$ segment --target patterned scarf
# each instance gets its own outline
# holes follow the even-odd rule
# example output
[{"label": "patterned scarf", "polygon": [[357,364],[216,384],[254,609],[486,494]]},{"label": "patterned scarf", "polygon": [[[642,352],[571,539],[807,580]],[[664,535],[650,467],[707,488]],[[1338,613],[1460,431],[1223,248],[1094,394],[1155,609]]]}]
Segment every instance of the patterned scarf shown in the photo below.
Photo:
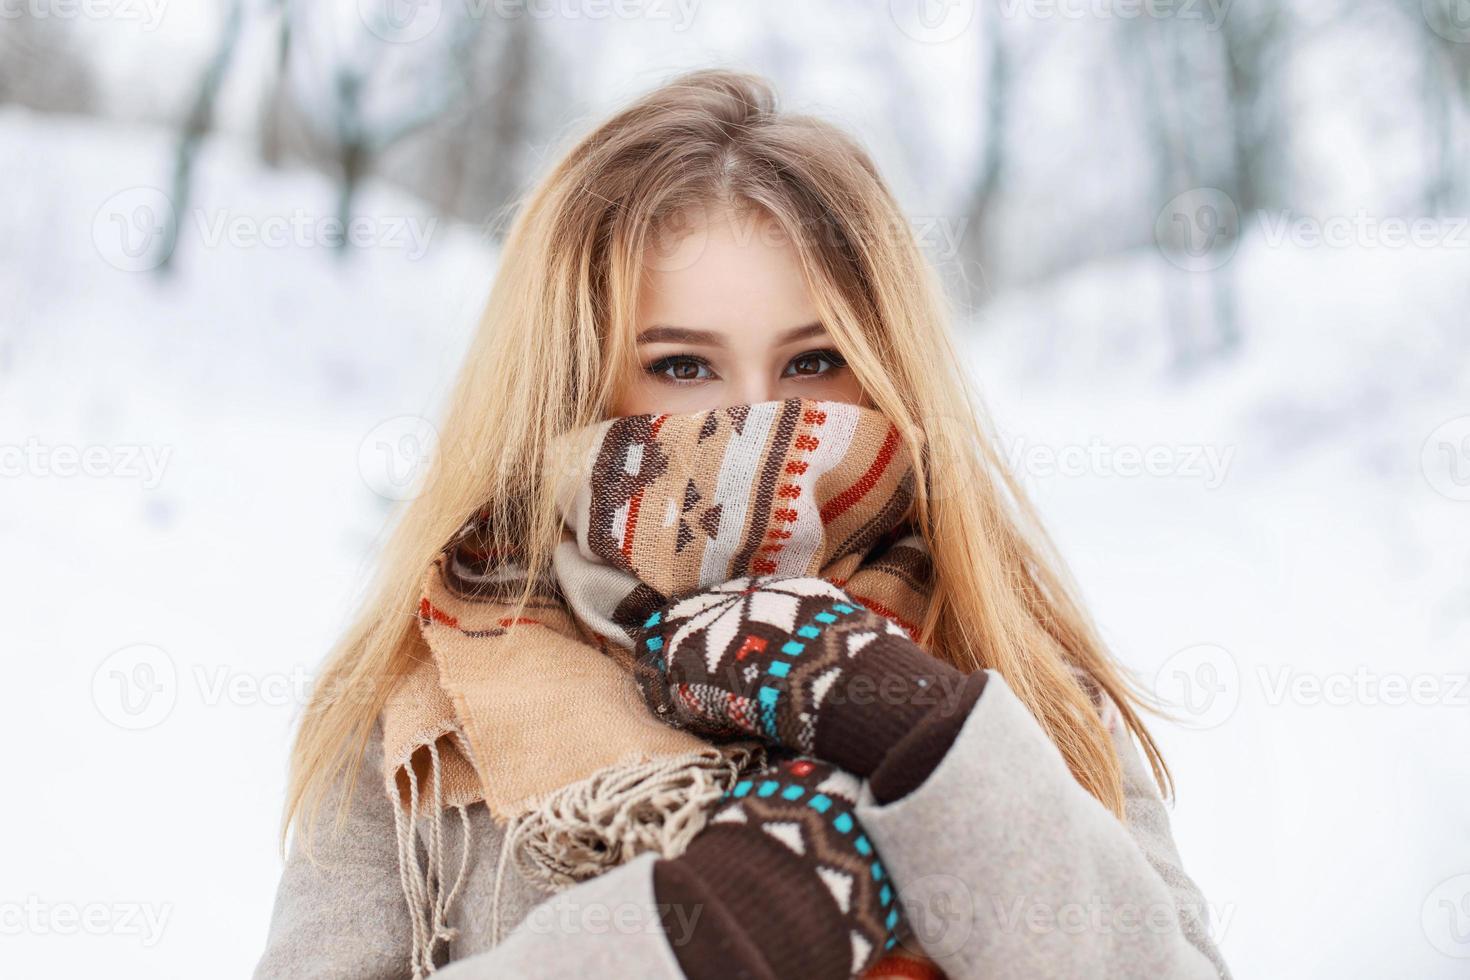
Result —
[{"label": "patterned scarf", "polygon": [[[677,415],[640,415],[603,420],[557,438],[544,477],[553,481],[565,528],[553,557],[554,581],[540,581],[520,620],[510,618],[526,572],[513,558],[490,554],[484,513],[472,517],[432,562],[425,575],[419,617],[423,656],[398,683],[382,713],[386,787],[398,816],[400,870],[414,922],[415,971],[431,972],[433,946],[452,935],[444,923],[469,855],[467,807],[481,800],[507,829],[502,861],[511,853],[522,873],[555,889],[589,878],[649,850],[674,858],[704,825],[708,811],[741,772],[762,761],[754,743],[712,744],[662,723],[647,707],[638,688],[633,636],[648,616],[675,596],[749,575],[821,576],[912,631],[924,616],[928,595],[928,549],[909,523],[916,473],[896,427],[878,411],[843,403],[794,398]],[[458,875],[450,882],[440,844],[442,816],[457,810],[467,832]],[[418,816],[428,817],[423,866],[416,842]]]}]

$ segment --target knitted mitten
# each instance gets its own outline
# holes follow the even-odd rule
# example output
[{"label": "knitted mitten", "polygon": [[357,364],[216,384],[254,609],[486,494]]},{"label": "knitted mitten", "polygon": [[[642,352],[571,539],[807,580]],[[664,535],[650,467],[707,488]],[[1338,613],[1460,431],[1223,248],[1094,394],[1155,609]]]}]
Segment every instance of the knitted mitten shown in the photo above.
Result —
[{"label": "knitted mitten", "polygon": [[676,599],[649,617],[637,639],[641,657],[638,679],[648,705],[669,723],[707,737],[755,735],[798,754],[816,756],[858,776],[871,778],[880,801],[895,798],[922,782],[942,758],[984,687],[984,671],[968,675],[922,651],[898,624],[860,604],[840,588],[818,577],[766,577],[738,579]]},{"label": "knitted mitten", "polygon": [[846,978],[859,975],[895,943],[902,916],[889,876],[852,812],[859,780],[829,765],[809,758],[785,759],[737,783],[681,857],[655,862],[654,885],[668,940],[686,976],[693,980],[708,978]]}]

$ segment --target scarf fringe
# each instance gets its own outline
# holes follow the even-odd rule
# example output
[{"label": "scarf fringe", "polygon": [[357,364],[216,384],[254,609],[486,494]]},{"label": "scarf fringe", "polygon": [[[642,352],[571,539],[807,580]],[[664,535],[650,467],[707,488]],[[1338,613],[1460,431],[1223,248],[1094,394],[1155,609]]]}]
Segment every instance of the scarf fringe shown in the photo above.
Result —
[{"label": "scarf fringe", "polygon": [[742,772],[763,763],[765,748],[755,743],[739,743],[653,760],[611,766],[557,790],[507,824],[505,845],[515,856],[517,869],[524,877],[557,891],[598,875],[650,850],[666,858],[678,857],[706,824],[711,806],[727,792]]},{"label": "scarf fringe", "polygon": [[[450,910],[466,875],[471,845],[471,828],[466,806],[455,805],[462,822],[462,841],[458,868],[452,883],[446,891],[444,873],[443,822],[445,814],[440,757],[437,741],[429,741],[425,747],[430,759],[429,795],[425,847],[427,862],[421,866],[418,853],[419,835],[417,816],[421,809],[419,780],[411,762],[401,768],[409,787],[409,800],[406,806],[398,793],[393,794],[400,877],[411,920],[412,932],[411,968],[413,980],[420,980],[437,969],[433,956],[440,942],[448,943],[458,936],[457,930],[448,926]],[[468,743],[456,732],[451,732],[462,752],[468,753]]]}]

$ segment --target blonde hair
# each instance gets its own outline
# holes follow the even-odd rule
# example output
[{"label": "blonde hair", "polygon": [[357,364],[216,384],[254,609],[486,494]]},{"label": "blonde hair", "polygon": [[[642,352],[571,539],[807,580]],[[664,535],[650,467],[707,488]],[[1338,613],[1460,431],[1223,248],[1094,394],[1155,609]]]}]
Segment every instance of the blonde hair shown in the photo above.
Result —
[{"label": "blonde hair", "polygon": [[351,789],[379,712],[396,677],[423,653],[415,619],[423,569],[475,508],[487,507],[496,550],[522,555],[534,574],[547,569],[561,523],[539,465],[553,436],[602,418],[634,361],[634,314],[642,262],[701,210],[723,207],[773,220],[795,244],[816,307],[867,396],[898,425],[921,467],[915,515],[934,555],[935,589],[921,634],[930,652],[966,671],[990,667],[1000,674],[1056,744],[1079,784],[1118,816],[1124,811],[1119,759],[1083,677],[1105,692],[1142,745],[1161,789],[1170,792],[1168,770],[1135,710],[1143,700],[1100,644],[1022,490],[994,449],[994,436],[953,348],[941,293],[898,206],[865,151],[843,131],[818,119],[778,111],[771,87],[760,77],[721,69],[684,73],[630,104],[580,139],[526,198],[507,235],[495,284],[440,427],[439,449],[418,495],[400,516],[363,609],[324,667],[294,744],[282,839],[293,825],[310,829],[331,784],[345,770]]}]

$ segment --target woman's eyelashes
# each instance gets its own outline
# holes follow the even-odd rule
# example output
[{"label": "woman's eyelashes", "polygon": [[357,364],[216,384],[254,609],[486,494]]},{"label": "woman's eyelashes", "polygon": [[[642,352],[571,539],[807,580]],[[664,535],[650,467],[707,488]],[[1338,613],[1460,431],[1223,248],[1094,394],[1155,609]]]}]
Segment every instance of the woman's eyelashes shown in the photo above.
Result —
[{"label": "woman's eyelashes", "polygon": [[784,376],[814,376],[830,373],[846,366],[846,362],[840,353],[832,349],[820,349],[806,352],[798,355],[789,362]]},{"label": "woman's eyelashes", "polygon": [[[678,354],[657,359],[646,366],[644,371],[659,381],[672,384],[689,384],[718,379],[708,360],[698,355]],[[782,378],[803,378],[818,377],[829,374],[846,367],[846,361],[838,351],[831,349],[822,349],[804,352],[793,357],[787,364],[782,374]]]},{"label": "woman's eyelashes", "polygon": [[692,355],[671,355],[657,360],[649,364],[645,370],[657,380],[675,384],[684,384],[708,380],[714,377],[713,371],[708,361],[704,358]]}]

